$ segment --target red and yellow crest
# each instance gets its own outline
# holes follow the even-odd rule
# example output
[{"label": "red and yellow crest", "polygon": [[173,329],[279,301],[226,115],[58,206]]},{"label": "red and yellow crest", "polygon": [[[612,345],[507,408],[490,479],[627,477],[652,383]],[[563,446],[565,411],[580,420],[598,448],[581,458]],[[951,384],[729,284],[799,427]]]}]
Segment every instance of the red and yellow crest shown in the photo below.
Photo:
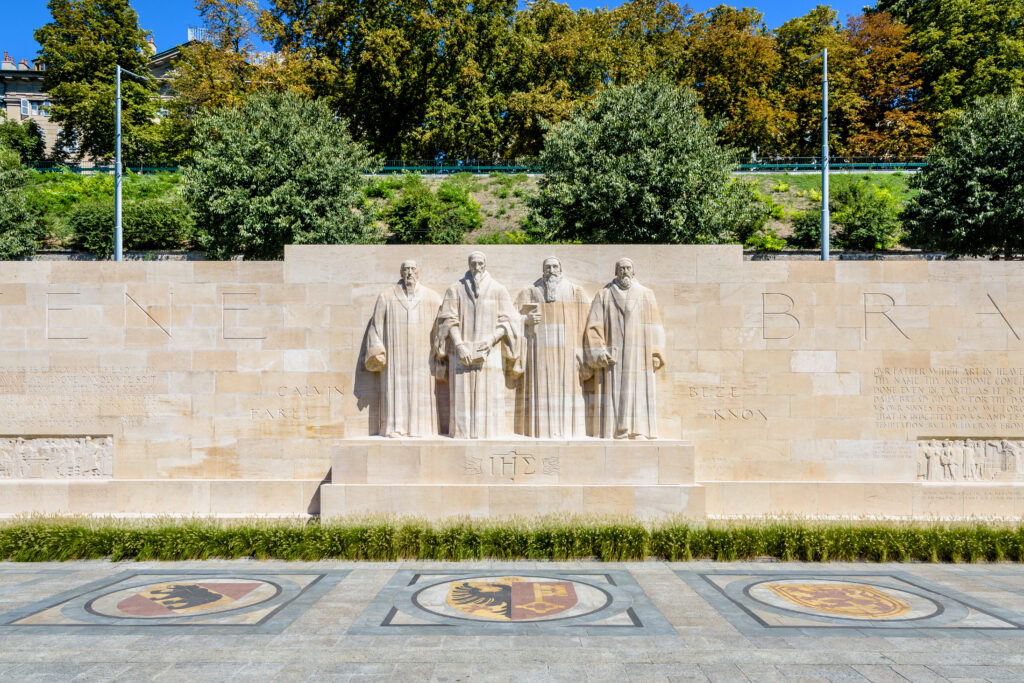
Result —
[{"label": "red and yellow crest", "polygon": [[538,581],[513,576],[479,581],[463,581],[452,583],[445,600],[449,606],[472,617],[500,621],[525,621],[563,612],[575,606],[578,600],[573,584],[568,581]]}]

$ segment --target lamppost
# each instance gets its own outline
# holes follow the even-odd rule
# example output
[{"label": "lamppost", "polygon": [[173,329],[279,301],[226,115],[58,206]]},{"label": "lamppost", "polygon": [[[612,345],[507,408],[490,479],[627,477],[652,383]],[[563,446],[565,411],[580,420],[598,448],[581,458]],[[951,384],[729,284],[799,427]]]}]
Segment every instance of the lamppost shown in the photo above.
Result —
[{"label": "lamppost", "polygon": [[821,261],[829,261],[830,220],[829,207],[829,155],[828,132],[828,53],[826,47],[821,52],[802,62],[805,64],[814,60],[820,56],[823,60],[822,111],[822,166],[821,170],[822,184],[821,233]]},{"label": "lamppost", "polygon": [[123,261],[122,198],[121,123],[121,76],[123,72],[144,82],[146,78],[116,65],[115,124],[116,128],[115,161],[115,261]]}]

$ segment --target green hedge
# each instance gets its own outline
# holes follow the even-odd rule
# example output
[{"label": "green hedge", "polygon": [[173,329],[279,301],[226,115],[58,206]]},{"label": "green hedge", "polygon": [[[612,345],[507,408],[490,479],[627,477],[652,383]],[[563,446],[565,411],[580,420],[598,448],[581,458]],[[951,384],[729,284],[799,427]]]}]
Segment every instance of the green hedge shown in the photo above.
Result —
[{"label": "green hedge", "polygon": [[17,518],[0,523],[0,560],[37,561],[86,559],[185,560],[254,557],[260,559],[307,560],[333,559],[388,561],[411,559],[452,561],[492,559],[570,560],[592,558],[607,561],[658,559],[677,561],[704,559],[721,561],[767,559],[812,561],[931,562],[1024,561],[1024,525],[987,523],[928,524],[920,523],[775,521],[767,522],[715,522],[703,526],[676,520],[646,526],[641,522],[568,518],[528,520],[424,522],[420,520],[375,518],[326,522],[285,521],[147,520],[48,518]]},{"label": "green hedge", "polygon": [[[180,200],[168,201],[152,199],[125,203],[122,212],[123,250],[166,250],[181,249],[188,246],[194,231],[194,222],[187,206]],[[108,257],[114,252],[114,235],[115,209],[112,202],[88,203],[74,208],[66,220],[73,233],[73,247],[86,250],[100,257]]]}]

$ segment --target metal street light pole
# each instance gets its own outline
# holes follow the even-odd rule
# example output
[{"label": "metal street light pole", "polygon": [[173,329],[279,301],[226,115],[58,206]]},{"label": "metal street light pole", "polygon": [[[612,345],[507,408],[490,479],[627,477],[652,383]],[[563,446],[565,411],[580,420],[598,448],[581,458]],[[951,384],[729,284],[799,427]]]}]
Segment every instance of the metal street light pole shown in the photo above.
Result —
[{"label": "metal street light pole", "polygon": [[115,261],[123,261],[122,201],[122,171],[121,148],[122,135],[121,130],[121,76],[122,72],[146,82],[146,78],[116,65],[115,119],[116,132],[115,149]]},{"label": "metal street light pole", "polygon": [[822,178],[821,239],[821,261],[829,261],[830,222],[829,203],[829,154],[828,131],[828,57],[827,48],[823,48],[822,52],[804,61],[805,64],[821,56],[823,60],[822,113],[822,166],[821,170]]}]

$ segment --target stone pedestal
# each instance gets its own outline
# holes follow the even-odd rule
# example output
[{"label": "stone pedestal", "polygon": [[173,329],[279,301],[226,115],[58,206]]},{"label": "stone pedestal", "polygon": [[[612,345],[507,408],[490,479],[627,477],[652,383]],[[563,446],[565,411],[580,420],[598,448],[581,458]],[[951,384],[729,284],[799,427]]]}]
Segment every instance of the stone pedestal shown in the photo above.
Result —
[{"label": "stone pedestal", "polygon": [[359,514],[391,514],[420,516],[434,519],[456,516],[486,517],[531,516],[560,513],[604,515],[628,515],[644,518],[681,514],[694,519],[705,517],[704,489],[694,483],[694,448],[689,441],[625,441],[591,440],[567,442],[524,440],[461,440],[447,439],[423,441],[372,439],[340,443],[332,448],[331,483],[321,487],[321,513],[324,517]]}]

